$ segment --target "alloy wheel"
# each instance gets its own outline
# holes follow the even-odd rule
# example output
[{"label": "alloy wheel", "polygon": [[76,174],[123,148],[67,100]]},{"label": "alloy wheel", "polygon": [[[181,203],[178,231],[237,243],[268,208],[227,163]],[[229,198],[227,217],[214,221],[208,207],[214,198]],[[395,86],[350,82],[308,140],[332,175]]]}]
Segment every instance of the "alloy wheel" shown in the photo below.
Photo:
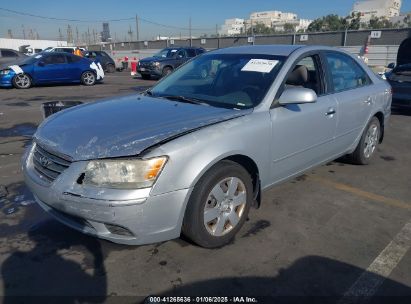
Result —
[{"label": "alloy wheel", "polygon": [[367,131],[364,143],[364,155],[366,158],[370,158],[374,152],[376,147],[378,143],[379,135],[379,130],[377,125],[373,124],[371,124]]},{"label": "alloy wheel", "polygon": [[240,179],[236,177],[228,177],[217,183],[212,189],[208,196],[204,209],[204,224],[208,232],[212,235],[217,237],[225,235],[233,229],[239,223],[242,216],[243,216],[246,205],[247,197],[246,187]]},{"label": "alloy wheel", "polygon": [[83,81],[86,85],[90,85],[94,84],[95,80],[95,77],[93,73],[91,72],[87,72],[83,74]]},{"label": "alloy wheel", "polygon": [[20,88],[27,88],[29,87],[31,83],[30,79],[27,75],[23,74],[19,74],[15,76],[15,84]]}]

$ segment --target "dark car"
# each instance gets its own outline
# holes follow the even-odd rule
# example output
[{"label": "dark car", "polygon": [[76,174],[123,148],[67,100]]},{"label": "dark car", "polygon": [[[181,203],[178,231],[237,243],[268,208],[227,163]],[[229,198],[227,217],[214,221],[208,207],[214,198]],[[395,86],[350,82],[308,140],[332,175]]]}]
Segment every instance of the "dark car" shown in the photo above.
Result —
[{"label": "dark car", "polygon": [[93,62],[86,58],[66,53],[52,52],[47,52],[29,57],[24,60],[14,62],[9,65],[0,65],[0,87],[14,87],[20,89],[27,89],[34,85],[52,84],[59,83],[81,83],[88,86],[93,85],[104,78],[104,71],[99,62]]},{"label": "dark car", "polygon": [[167,75],[174,71],[178,67],[182,64],[191,59],[205,52],[205,49],[201,48],[191,47],[174,47],[163,49],[152,57],[145,58],[139,61],[137,71],[141,75],[143,79],[150,79],[151,76],[158,77],[162,77]]},{"label": "dark car", "polygon": [[[411,37],[402,42],[399,48],[397,56],[397,64],[391,71],[386,73],[385,77],[390,84],[392,88],[393,93],[393,97],[392,106],[399,108],[411,108]],[[394,67],[394,64],[391,64],[390,67]]]},{"label": "dark car", "polygon": [[0,51],[0,64],[3,64],[20,60],[29,57],[23,53],[11,49],[7,49],[1,48]]},{"label": "dark car", "polygon": [[87,51],[84,55],[84,57],[88,58],[93,61],[97,61],[100,62],[105,72],[111,73],[115,72],[115,61],[104,51]]}]

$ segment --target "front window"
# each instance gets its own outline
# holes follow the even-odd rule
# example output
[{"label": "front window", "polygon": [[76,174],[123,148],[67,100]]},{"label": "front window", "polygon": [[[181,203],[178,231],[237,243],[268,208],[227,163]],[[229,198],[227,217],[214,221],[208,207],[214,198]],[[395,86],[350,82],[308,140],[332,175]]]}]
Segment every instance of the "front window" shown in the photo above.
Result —
[{"label": "front window", "polygon": [[175,55],[178,51],[178,49],[164,49],[154,55],[154,57],[165,58],[171,58],[175,56]]},{"label": "front window", "polygon": [[282,56],[247,54],[214,54],[210,53],[196,58],[181,67],[157,84],[149,93],[153,96],[166,98],[178,96],[202,102],[212,106],[241,109],[251,108],[260,104],[274,80],[283,64],[286,58]]}]

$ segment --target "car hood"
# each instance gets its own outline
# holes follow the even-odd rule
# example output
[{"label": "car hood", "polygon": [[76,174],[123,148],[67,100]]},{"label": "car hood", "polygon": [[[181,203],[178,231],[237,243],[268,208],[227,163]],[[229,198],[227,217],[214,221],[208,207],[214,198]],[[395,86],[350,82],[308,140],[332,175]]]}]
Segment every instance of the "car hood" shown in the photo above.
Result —
[{"label": "car hood", "polygon": [[166,61],[174,59],[170,57],[171,58],[159,57],[146,57],[148,58],[141,59],[140,62],[144,63],[157,62],[161,62]]},{"label": "car hood", "polygon": [[13,65],[17,65],[21,67],[26,66],[26,64],[22,64],[26,58],[22,58],[20,59],[16,59],[0,64],[0,70],[9,69],[9,67]]},{"label": "car hood", "polygon": [[71,108],[51,116],[41,124],[34,136],[34,141],[47,149],[68,156],[74,161],[137,155],[148,148],[203,127],[251,113],[253,109],[243,110],[235,110],[202,105],[189,104],[144,96],[138,95],[92,103]]}]

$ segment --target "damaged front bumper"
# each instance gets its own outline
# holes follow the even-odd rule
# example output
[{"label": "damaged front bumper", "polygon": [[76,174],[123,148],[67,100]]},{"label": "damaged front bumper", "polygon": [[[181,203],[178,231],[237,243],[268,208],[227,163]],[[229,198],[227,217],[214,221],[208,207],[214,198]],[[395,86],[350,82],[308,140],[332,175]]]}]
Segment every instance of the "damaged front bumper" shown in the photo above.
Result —
[{"label": "damaged front bumper", "polygon": [[61,222],[81,232],[117,243],[134,245],[138,245],[159,242],[179,237],[186,203],[191,189],[178,190],[158,195],[150,195],[151,188],[132,190],[121,190],[100,188],[79,184],[78,179],[87,164],[87,161],[74,162],[52,182],[44,180],[34,168],[32,148],[23,156],[23,171],[26,183],[33,193],[37,202],[42,208]]}]

